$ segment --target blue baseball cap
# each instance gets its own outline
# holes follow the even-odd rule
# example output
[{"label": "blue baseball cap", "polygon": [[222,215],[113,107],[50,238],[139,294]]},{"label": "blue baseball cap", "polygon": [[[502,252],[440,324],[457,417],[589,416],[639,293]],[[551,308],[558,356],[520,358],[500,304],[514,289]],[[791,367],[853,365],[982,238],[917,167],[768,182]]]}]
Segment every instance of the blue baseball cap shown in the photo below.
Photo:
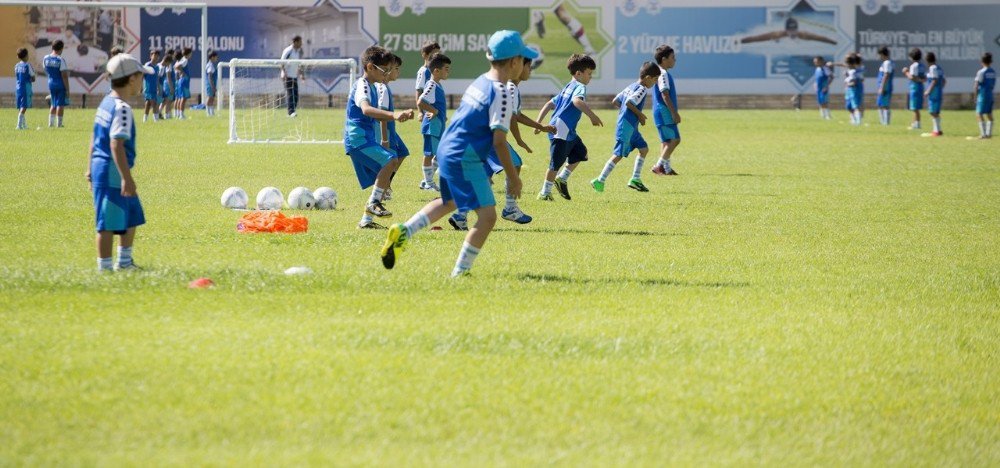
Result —
[{"label": "blue baseball cap", "polygon": [[533,60],[538,57],[537,51],[527,47],[522,40],[520,33],[510,30],[502,30],[494,33],[490,38],[488,42],[488,46],[487,59],[492,61],[497,60],[503,60],[518,56]]}]

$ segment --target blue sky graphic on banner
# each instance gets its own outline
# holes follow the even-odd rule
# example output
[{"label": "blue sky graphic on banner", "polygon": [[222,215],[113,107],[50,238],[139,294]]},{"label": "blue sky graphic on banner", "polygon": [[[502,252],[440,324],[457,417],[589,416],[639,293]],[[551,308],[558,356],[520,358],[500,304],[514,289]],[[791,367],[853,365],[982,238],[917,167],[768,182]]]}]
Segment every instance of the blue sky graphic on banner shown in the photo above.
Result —
[{"label": "blue sky graphic on banner", "polygon": [[[656,47],[664,43],[672,46],[678,53],[678,65],[673,73],[681,79],[770,79],[792,80],[799,88],[805,88],[812,74],[812,56],[819,55],[832,58],[849,47],[852,38],[839,27],[839,8],[820,8],[803,0],[788,7],[775,8],[753,7],[694,7],[662,8],[654,13],[644,10],[631,11],[625,8],[616,9],[616,31],[636,31],[632,34],[619,34],[616,45],[616,79],[636,78],[641,62],[651,59]],[[664,35],[650,35],[648,31],[669,31]]]}]

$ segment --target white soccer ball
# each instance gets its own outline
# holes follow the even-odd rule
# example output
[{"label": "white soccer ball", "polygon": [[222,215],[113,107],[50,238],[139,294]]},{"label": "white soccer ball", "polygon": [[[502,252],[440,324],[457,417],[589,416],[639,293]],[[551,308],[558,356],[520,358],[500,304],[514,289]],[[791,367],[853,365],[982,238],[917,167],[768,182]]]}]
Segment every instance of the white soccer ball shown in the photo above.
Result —
[{"label": "white soccer ball", "polygon": [[315,205],[315,199],[313,193],[304,187],[295,187],[289,194],[287,201],[287,206],[291,209],[295,209],[304,210],[313,209]]},{"label": "white soccer ball", "polygon": [[265,187],[259,191],[256,198],[257,208],[259,210],[277,210],[281,209],[284,202],[284,197],[280,190],[274,187]]},{"label": "white soccer ball", "polygon": [[327,210],[332,210],[336,208],[337,202],[337,193],[332,189],[328,187],[319,187],[313,194],[316,209]]},{"label": "white soccer ball", "polygon": [[535,51],[538,53],[538,57],[532,60],[530,66],[532,70],[534,70],[541,66],[544,60],[544,55],[541,46],[533,43],[528,43],[526,47]]},{"label": "white soccer ball", "polygon": [[248,204],[248,195],[241,187],[230,187],[224,191],[221,197],[221,203],[223,207],[230,209],[246,209]]}]

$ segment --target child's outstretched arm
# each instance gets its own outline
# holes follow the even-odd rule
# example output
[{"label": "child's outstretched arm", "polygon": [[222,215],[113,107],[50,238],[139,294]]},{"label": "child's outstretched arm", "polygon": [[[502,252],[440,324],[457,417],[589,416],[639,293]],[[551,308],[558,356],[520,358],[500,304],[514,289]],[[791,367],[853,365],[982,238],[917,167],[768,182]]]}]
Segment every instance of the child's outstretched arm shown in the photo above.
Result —
[{"label": "child's outstretched arm", "polygon": [[540,121],[535,121],[531,119],[527,116],[522,113],[517,113],[513,120],[517,122],[528,126],[539,131],[537,132],[555,133],[556,130],[554,126],[542,124]]},{"label": "child's outstretched arm", "polygon": [[593,126],[603,126],[603,122],[601,120],[590,108],[586,101],[578,97],[575,97],[572,102],[575,107],[580,110],[589,117]]},{"label": "child's outstretched arm", "polygon": [[[542,122],[549,111],[553,109],[555,106],[554,102],[551,99],[545,103],[541,109],[536,120],[538,122]],[[535,135],[542,131],[538,129],[535,129]]]},{"label": "child's outstretched arm", "polygon": [[396,111],[392,112],[380,109],[371,105],[370,103],[363,101],[360,106],[364,115],[371,118],[382,121],[389,121],[394,120],[398,122],[405,122],[413,117],[413,110],[401,111]]}]

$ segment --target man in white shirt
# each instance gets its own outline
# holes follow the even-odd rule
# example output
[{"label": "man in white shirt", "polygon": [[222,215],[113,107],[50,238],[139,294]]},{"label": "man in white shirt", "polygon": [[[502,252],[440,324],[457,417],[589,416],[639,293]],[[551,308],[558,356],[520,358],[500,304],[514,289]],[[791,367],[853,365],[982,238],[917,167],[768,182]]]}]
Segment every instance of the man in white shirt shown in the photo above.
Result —
[{"label": "man in white shirt", "polygon": [[[284,83],[286,94],[288,115],[292,117],[296,117],[296,109],[299,95],[298,90],[298,79],[304,79],[304,75],[298,64],[290,64],[286,65],[282,65],[280,71],[280,76]],[[292,59],[303,59],[302,44],[302,40],[300,36],[295,36],[290,46],[284,49],[281,56],[281,60]]]}]

